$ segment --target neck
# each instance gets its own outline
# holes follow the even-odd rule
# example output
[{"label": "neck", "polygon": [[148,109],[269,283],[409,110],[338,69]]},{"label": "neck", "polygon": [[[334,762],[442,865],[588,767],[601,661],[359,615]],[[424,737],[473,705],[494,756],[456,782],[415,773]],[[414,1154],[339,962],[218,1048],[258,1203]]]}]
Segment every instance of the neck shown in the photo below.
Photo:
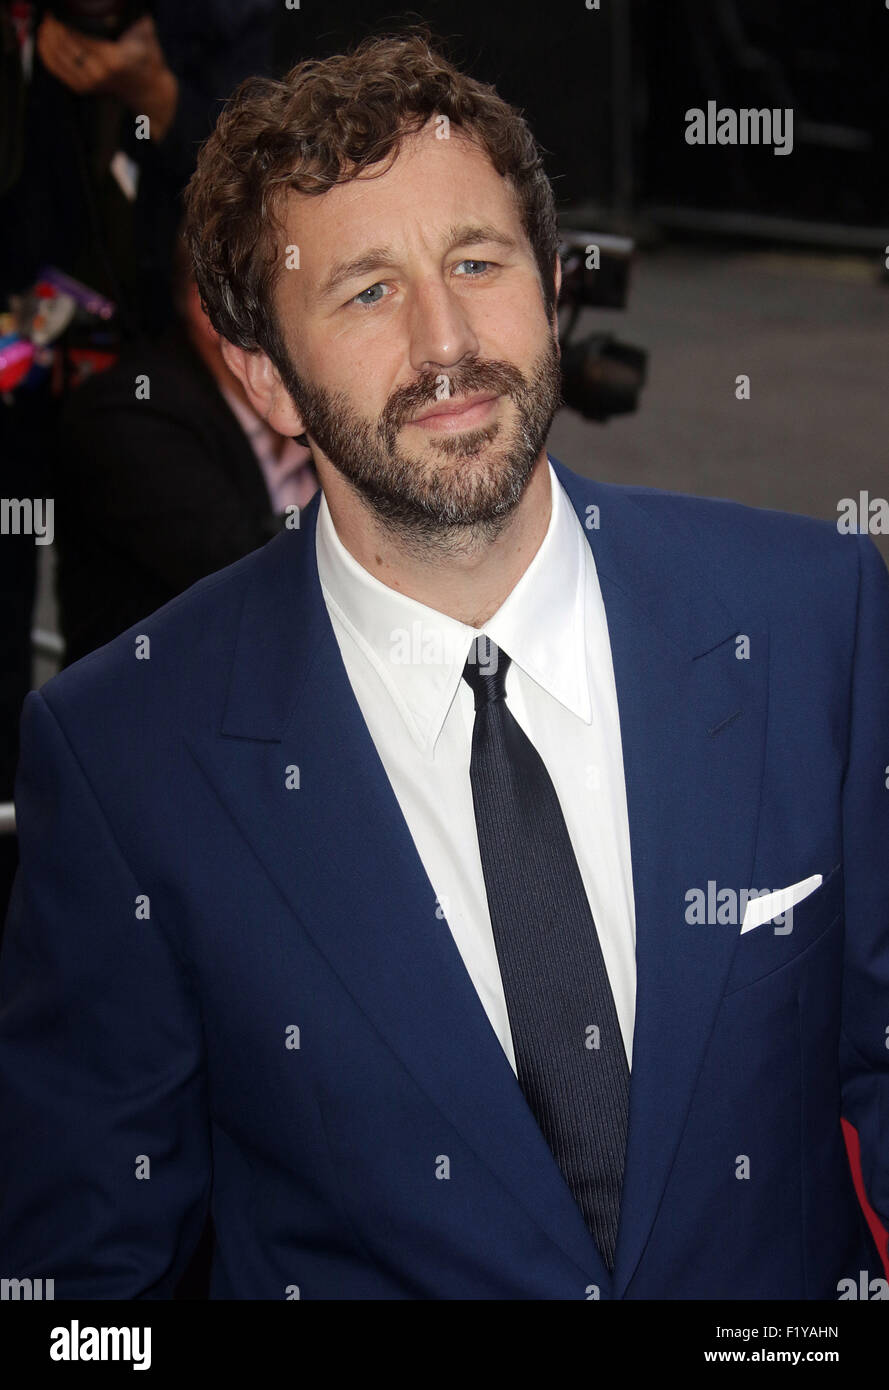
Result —
[{"label": "neck", "polygon": [[538,457],[522,498],[494,539],[461,533],[444,547],[409,546],[395,533],[383,527],[356,492],[326,460],[315,463],[338,538],[356,561],[384,584],[471,627],[480,628],[497,611],[529,565],[546,535],[551,513],[551,485],[545,448]]}]

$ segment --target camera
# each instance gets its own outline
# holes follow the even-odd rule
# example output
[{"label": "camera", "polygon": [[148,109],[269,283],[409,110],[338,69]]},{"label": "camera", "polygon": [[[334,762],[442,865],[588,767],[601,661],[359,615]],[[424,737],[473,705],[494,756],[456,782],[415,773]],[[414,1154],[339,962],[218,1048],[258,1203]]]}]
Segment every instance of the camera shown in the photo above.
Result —
[{"label": "camera", "polygon": [[602,233],[573,231],[565,234],[559,247],[563,273],[559,309],[567,311],[567,320],[560,329],[562,393],[565,404],[589,420],[604,423],[613,416],[635,412],[646,377],[647,355],[644,349],[622,342],[609,333],[597,332],[577,341],[572,337],[582,308],[624,309],[627,303],[634,244],[631,239]]}]

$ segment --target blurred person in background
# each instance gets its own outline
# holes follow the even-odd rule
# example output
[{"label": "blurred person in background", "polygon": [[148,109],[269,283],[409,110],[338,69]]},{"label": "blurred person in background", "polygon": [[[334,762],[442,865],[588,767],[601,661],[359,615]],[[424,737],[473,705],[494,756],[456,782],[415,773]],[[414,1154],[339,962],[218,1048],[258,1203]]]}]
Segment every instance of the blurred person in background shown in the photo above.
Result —
[{"label": "blurred person in background", "polygon": [[[117,310],[111,325],[113,343],[161,333],[175,318],[170,266],[181,210],[180,195],[192,172],[199,144],[212,130],[220,104],[245,75],[270,69],[275,0],[154,0],[149,4],[120,0],[0,0],[0,225],[4,252],[0,258],[0,313],[34,284],[42,267],[51,265],[113,301]],[[2,536],[0,548],[0,801],[12,801],[21,703],[31,684],[31,625],[37,582],[36,550],[31,536]],[[0,401],[0,492],[4,497],[33,498],[48,496],[50,460],[58,453],[57,427],[66,368],[29,389],[5,394]],[[4,915],[17,860],[15,835],[0,835],[0,920]]]},{"label": "blurred person in background", "polygon": [[[0,274],[0,292],[23,290],[40,266],[49,262],[117,302],[125,336],[160,331],[173,316],[170,263],[181,211],[179,197],[193,169],[199,143],[211,132],[221,103],[246,74],[270,70],[274,0],[156,0],[138,5],[129,0],[39,2],[31,6],[0,0],[7,35],[19,45],[23,81],[17,131],[8,136],[7,173],[0,181],[0,213],[8,248]],[[112,40],[86,31],[112,25],[125,26]]]},{"label": "blurred person in background", "polygon": [[58,550],[57,589],[67,665],[116,636],[204,576],[231,563],[269,540],[283,524],[298,524],[298,511],[315,493],[317,481],[309,448],[270,429],[251,407],[242,385],[224,363],[217,334],[203,311],[184,244],[177,240],[174,257],[174,297],[179,317],[159,339],[130,344],[114,367],[97,375],[73,392],[62,421],[61,445],[54,472]]}]

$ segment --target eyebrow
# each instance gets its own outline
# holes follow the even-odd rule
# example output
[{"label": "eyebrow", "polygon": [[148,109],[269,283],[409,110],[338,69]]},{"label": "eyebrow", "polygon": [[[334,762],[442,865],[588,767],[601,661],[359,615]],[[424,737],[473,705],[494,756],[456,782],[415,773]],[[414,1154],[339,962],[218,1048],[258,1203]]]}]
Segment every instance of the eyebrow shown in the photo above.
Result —
[{"label": "eyebrow", "polygon": [[[378,246],[370,248],[359,256],[335,265],[325,279],[317,292],[317,299],[322,300],[328,299],[348,281],[371,274],[375,271],[394,268],[399,262],[391,246]],[[489,243],[501,246],[508,250],[515,250],[518,246],[516,240],[491,224],[458,224],[451,227],[446,235],[446,254],[459,246],[469,246]]]}]

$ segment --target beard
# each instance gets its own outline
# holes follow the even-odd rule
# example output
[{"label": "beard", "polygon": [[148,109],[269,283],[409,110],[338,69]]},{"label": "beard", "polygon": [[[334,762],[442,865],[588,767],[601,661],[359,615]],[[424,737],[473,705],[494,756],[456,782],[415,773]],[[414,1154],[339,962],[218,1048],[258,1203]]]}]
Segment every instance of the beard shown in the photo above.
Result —
[{"label": "beard", "polygon": [[[426,555],[431,546],[450,553],[474,548],[481,541],[490,542],[500,533],[524,493],[562,398],[559,350],[550,336],[527,377],[511,362],[473,360],[448,372],[431,373],[393,392],[376,422],[360,415],[345,392],[333,392],[299,377],[285,351],[275,364],[287,392],[303,418],[304,430],[362,499],[384,530],[396,533],[402,545]],[[514,419],[430,438],[424,455],[400,449],[398,433],[419,411],[441,399],[441,380],[446,379],[450,401],[481,392],[497,393],[513,403]]]}]

